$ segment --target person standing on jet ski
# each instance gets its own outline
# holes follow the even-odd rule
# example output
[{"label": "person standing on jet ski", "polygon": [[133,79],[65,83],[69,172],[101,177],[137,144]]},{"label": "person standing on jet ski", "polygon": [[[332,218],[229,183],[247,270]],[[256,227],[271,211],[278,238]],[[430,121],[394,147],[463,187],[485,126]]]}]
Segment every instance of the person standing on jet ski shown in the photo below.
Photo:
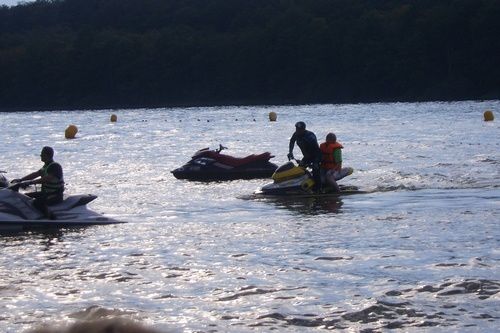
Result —
[{"label": "person standing on jet ski", "polygon": [[342,152],[343,146],[337,140],[335,133],[328,133],[326,137],[326,141],[320,144],[320,148],[322,155],[321,170],[321,174],[322,180],[333,188],[335,192],[341,192],[338,183],[337,185],[337,181],[353,173],[353,169],[349,167],[342,168]]},{"label": "person standing on jet ski", "polygon": [[306,130],[306,123],[300,121],[295,124],[296,130],[290,139],[289,146],[289,152],[287,156],[289,160],[294,159],[293,151],[295,143],[300,147],[303,157],[301,164],[305,166],[312,165],[313,177],[315,183],[313,189],[314,192],[318,192],[321,188],[321,183],[320,164],[322,159],[322,155],[316,136],[313,132]]},{"label": "person standing on jet ski", "polygon": [[31,180],[30,184],[41,184],[41,191],[25,194],[35,199],[34,206],[44,214],[48,218],[53,218],[50,214],[48,208],[49,205],[53,205],[63,201],[64,184],[63,175],[63,170],[60,164],[53,160],[54,152],[53,148],[46,146],[42,149],[40,156],[43,163],[44,161],[44,166],[39,170],[19,179],[14,179],[11,183],[17,183]]}]

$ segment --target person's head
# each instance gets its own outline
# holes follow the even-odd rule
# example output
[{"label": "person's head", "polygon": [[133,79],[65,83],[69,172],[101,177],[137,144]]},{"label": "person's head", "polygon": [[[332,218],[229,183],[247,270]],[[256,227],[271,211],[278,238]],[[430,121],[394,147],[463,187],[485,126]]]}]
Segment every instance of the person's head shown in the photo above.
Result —
[{"label": "person's head", "polygon": [[331,143],[335,143],[336,141],[336,135],[333,133],[328,133],[326,137],[326,142]]},{"label": "person's head", "polygon": [[50,146],[46,146],[42,148],[40,156],[42,161],[45,162],[51,161],[53,160],[54,152],[53,148],[49,147]]},{"label": "person's head", "polygon": [[306,124],[302,121],[300,121],[295,124],[296,132],[299,135],[305,134],[304,133],[306,129]]}]

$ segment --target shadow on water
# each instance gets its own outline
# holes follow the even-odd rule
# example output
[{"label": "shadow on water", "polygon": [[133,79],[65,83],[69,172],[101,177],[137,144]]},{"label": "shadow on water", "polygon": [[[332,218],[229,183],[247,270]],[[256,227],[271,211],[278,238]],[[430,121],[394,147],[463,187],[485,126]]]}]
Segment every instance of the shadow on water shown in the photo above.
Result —
[{"label": "shadow on water", "polygon": [[10,244],[23,244],[37,242],[42,246],[42,250],[49,250],[52,246],[61,242],[68,236],[75,237],[83,236],[86,229],[85,227],[73,227],[71,228],[63,228],[59,229],[53,228],[31,230],[11,231],[4,231],[0,232],[0,246]]},{"label": "shadow on water", "polygon": [[328,192],[320,194],[312,194],[302,193],[286,195],[264,195],[261,193],[255,192],[254,194],[245,196],[239,196],[239,199],[256,201],[269,203],[280,209],[284,208],[293,212],[294,213],[302,215],[314,216],[328,214],[338,214],[342,213],[342,207],[344,203],[342,198],[348,196],[373,193],[375,191],[370,191],[360,190],[357,186],[341,185],[342,192],[338,193],[332,192]]},{"label": "shadow on water", "polygon": [[322,198],[312,197],[297,198],[289,197],[267,197],[256,199],[259,201],[271,204],[278,208],[289,210],[296,214],[313,216],[327,214],[338,214],[342,212],[341,209],[343,202],[341,198],[337,197],[326,197]]}]

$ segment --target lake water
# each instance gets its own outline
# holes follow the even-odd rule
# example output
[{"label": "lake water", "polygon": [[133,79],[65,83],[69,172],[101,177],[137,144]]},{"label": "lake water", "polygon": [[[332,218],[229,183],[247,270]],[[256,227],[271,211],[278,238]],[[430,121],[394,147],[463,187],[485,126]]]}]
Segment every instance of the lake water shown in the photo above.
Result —
[{"label": "lake water", "polygon": [[[500,320],[500,121],[483,122],[483,112],[490,108],[500,118],[500,101],[468,102],[194,108],[8,113],[0,113],[0,167],[13,180],[40,168],[39,151],[44,144],[55,147],[56,159],[64,166],[67,193],[93,193],[99,196],[89,207],[128,224],[0,236],[0,332],[22,332],[46,323],[62,325],[81,319],[95,319],[104,315],[131,318],[156,329],[171,332],[302,332],[332,329],[369,332],[400,328],[407,332],[497,332]],[[304,120],[320,141],[332,130],[343,144],[344,165],[354,167],[355,173],[340,183],[358,186],[369,193],[317,200],[254,200],[249,196],[268,179],[211,183],[189,182],[175,179],[169,171],[185,163],[197,149],[225,145],[234,156],[271,151],[276,157],[271,160],[279,165],[287,161],[288,141],[298,120]],[[71,123],[80,128],[75,140],[65,140],[63,131]],[[267,120],[271,110],[278,114],[277,122]],[[113,113],[119,117],[115,124],[108,121]]]}]

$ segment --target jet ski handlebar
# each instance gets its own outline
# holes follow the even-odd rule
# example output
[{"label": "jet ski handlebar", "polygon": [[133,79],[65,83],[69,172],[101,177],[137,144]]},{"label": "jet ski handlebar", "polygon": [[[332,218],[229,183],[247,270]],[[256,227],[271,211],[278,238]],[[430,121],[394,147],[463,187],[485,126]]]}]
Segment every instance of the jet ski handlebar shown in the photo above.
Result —
[{"label": "jet ski handlebar", "polygon": [[13,191],[18,192],[20,188],[24,188],[23,189],[28,187],[31,185],[33,185],[33,181],[24,181],[20,182],[11,182],[11,185],[6,188],[9,189]]},{"label": "jet ski handlebar", "polygon": [[227,149],[228,149],[227,147],[223,146],[221,145],[223,144],[219,144],[219,148],[215,150],[216,153],[220,153],[222,150]]}]

